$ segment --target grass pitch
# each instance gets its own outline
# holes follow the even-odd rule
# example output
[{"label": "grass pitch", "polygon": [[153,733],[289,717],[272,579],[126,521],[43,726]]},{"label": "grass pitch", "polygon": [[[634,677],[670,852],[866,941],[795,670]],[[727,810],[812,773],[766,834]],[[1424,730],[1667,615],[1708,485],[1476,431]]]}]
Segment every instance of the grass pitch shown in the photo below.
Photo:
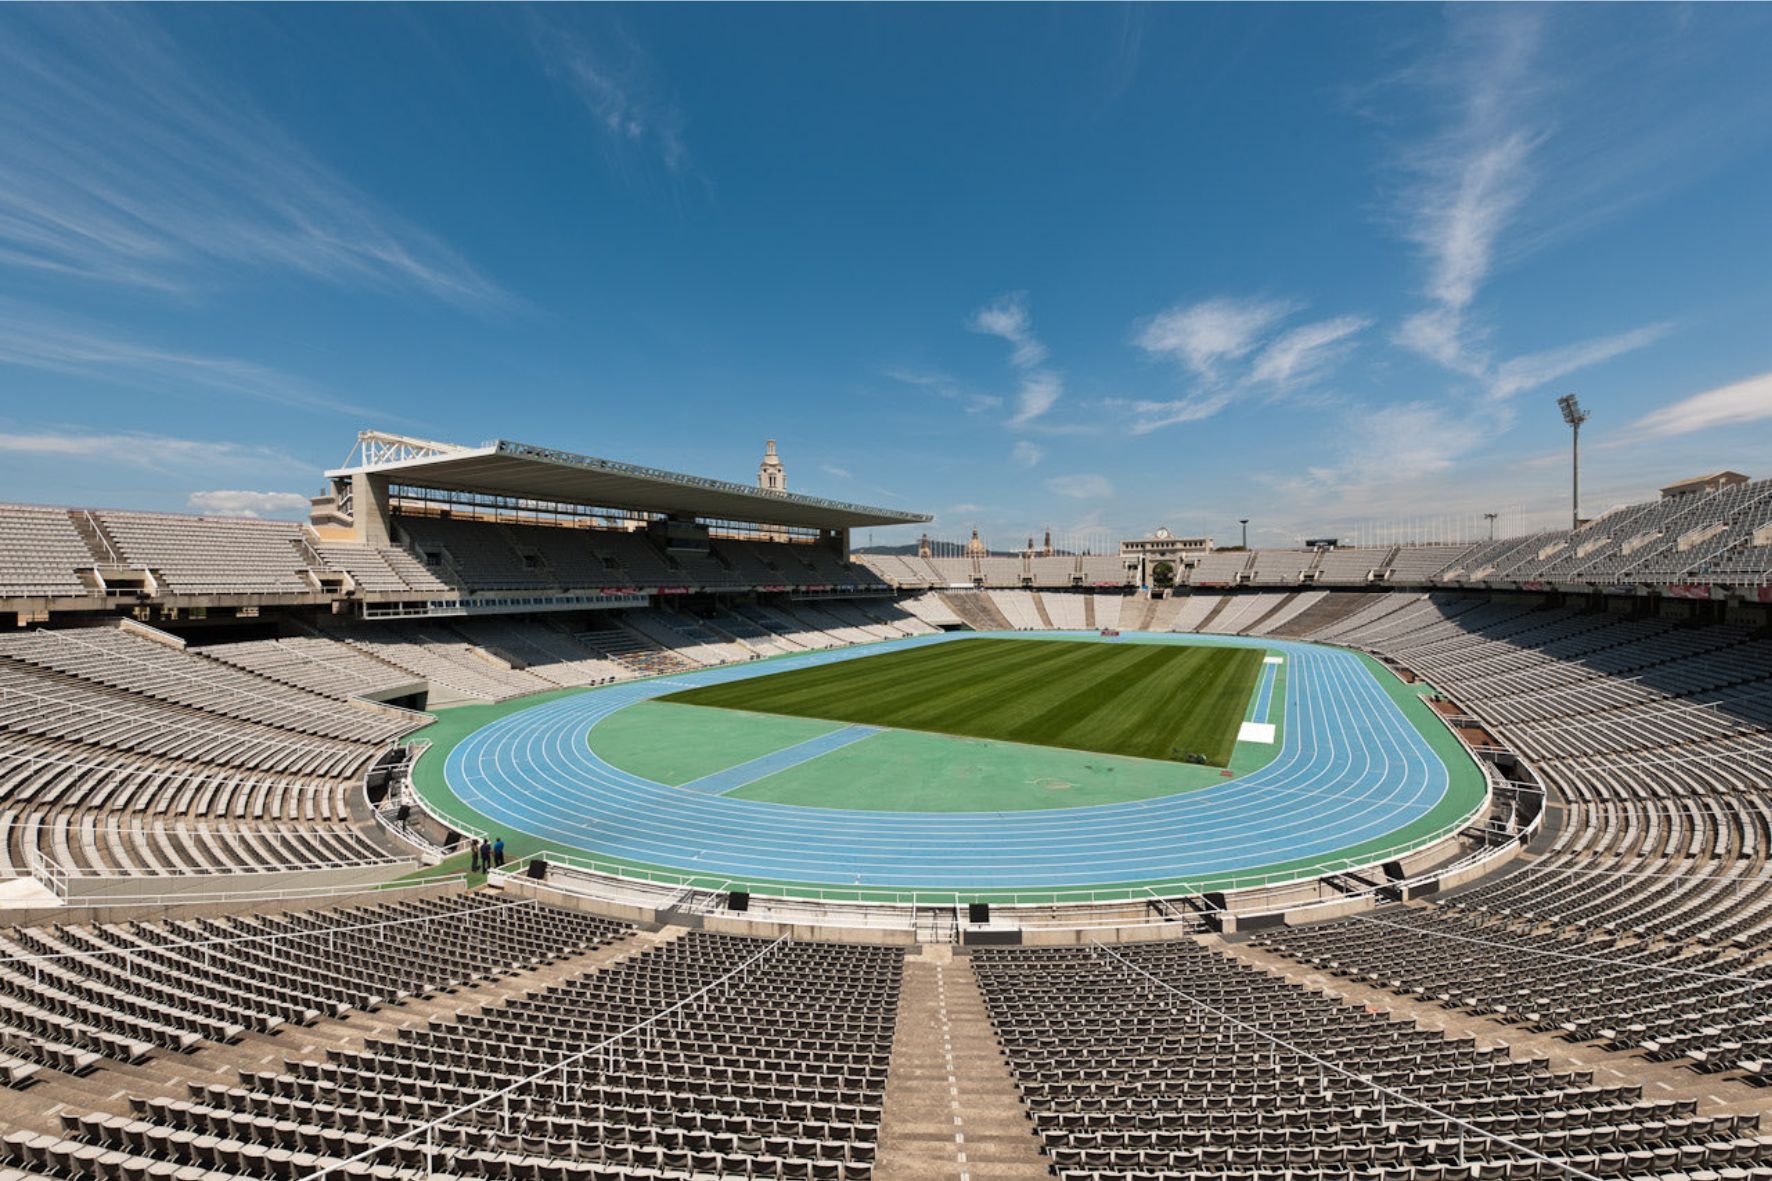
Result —
[{"label": "grass pitch", "polygon": [[1228,766],[1264,654],[1257,648],[979,638],[951,642],[679,692],[660,700],[749,711],[833,720],[1155,759],[1180,760],[1197,753],[1213,766]]}]

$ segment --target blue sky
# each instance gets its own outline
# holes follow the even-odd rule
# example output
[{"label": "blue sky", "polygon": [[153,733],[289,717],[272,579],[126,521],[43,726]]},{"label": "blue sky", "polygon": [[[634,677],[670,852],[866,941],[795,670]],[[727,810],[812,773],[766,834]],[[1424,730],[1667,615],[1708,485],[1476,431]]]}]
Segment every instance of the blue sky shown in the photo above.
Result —
[{"label": "blue sky", "polygon": [[1772,8],[1757,6],[598,7],[0,7],[0,499],[292,515],[365,425],[471,444],[498,436],[748,480],[767,436],[778,438],[795,490],[935,512],[938,533],[1139,535],[1160,524],[1232,539],[1239,516],[1266,545],[1324,533],[1453,530],[1496,510],[1509,525],[1551,524],[1567,516],[1567,437],[1553,398],[1576,391],[1594,415],[1584,434],[1584,508],[1643,498],[1666,480],[1724,467],[1772,477]]}]

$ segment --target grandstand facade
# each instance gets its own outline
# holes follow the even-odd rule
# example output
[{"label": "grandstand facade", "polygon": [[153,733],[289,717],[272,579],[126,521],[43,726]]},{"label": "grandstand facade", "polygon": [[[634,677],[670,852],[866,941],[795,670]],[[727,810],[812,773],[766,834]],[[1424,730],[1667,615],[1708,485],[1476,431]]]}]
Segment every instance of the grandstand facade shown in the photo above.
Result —
[{"label": "grandstand facade", "polygon": [[[927,518],[507,442],[469,448],[369,432],[302,523],[61,507],[0,505],[0,723],[0,1178],[475,1177],[620,1179],[1001,1177],[1740,1178],[1772,1176],[1772,1138],[1759,1133],[1772,1071],[1772,481],[1723,480],[1566,529],[1475,544],[1203,552],[1157,592],[1122,555],[856,556],[849,530]],[[725,890],[691,879],[529,856],[468,879],[464,830],[412,789],[425,747],[405,740],[466,706],[501,712],[589,689],[965,632],[1154,633],[1313,644],[1374,662],[1425,697],[1487,779],[1480,814],[1415,849],[1261,887],[993,907]]]}]

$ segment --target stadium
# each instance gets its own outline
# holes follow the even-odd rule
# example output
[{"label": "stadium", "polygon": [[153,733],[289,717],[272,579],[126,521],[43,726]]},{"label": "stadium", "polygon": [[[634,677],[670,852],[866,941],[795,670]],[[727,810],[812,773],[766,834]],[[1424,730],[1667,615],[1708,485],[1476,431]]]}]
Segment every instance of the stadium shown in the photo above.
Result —
[{"label": "stadium", "polygon": [[789,493],[772,443],[753,486],[506,441],[467,447],[366,430],[302,523],[19,504],[0,507],[0,799],[6,1174],[15,1177],[921,1178],[963,1169],[998,1177],[1740,1177],[1772,1175],[1772,1141],[1757,1124],[1772,1071],[1772,896],[1767,884],[1772,481],[1711,480],[1562,529],[1476,543],[1211,550],[1155,586],[1135,554],[858,554],[852,530],[926,523],[926,514]]},{"label": "stadium", "polygon": [[1772,1181],[1772,4],[1182,3],[12,3],[0,4],[0,1181]]}]

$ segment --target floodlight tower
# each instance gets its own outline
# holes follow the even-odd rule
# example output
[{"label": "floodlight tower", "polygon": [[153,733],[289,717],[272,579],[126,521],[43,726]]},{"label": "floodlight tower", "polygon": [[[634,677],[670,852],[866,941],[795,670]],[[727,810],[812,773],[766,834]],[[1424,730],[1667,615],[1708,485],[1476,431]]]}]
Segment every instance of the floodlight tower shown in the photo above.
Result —
[{"label": "floodlight tower", "polygon": [[1240,519],[1240,524],[1242,528],[1242,547],[1246,552],[1248,548],[1247,541],[1247,526],[1250,519]]},{"label": "floodlight tower", "polygon": [[1563,419],[1572,429],[1572,530],[1580,527],[1579,508],[1579,432],[1581,427],[1590,417],[1589,413],[1582,410],[1575,394],[1566,394],[1557,400]]},{"label": "floodlight tower", "polygon": [[1495,531],[1495,522],[1498,516],[1497,512],[1485,512],[1483,515],[1489,524],[1489,540],[1493,542]]}]

